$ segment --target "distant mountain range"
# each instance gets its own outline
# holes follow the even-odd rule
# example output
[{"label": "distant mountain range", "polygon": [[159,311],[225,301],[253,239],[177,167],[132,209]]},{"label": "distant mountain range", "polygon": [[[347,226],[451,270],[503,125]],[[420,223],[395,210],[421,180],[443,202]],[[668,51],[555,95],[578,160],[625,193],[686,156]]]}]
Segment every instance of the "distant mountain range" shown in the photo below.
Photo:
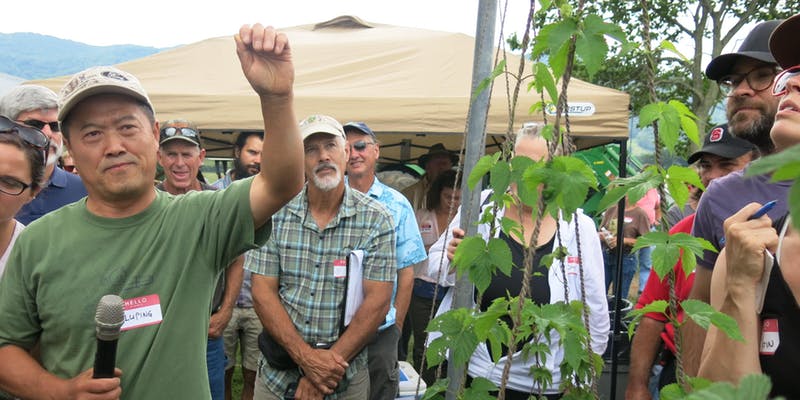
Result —
[{"label": "distant mountain range", "polygon": [[[0,72],[22,80],[40,79],[72,74],[94,65],[109,65],[139,58],[156,53],[165,49],[131,45],[94,46],[69,40],[33,33],[0,33],[0,54],[4,54],[0,61]],[[4,84],[9,77],[0,75],[0,85]]]}]

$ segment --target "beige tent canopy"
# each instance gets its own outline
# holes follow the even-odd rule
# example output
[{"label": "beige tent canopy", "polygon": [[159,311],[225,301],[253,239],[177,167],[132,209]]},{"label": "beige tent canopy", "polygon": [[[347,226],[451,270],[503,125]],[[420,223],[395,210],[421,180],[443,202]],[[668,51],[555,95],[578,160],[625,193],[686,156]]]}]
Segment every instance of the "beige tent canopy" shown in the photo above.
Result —
[{"label": "beige tent canopy", "polygon": [[[343,122],[354,120],[366,122],[377,134],[381,142],[383,161],[414,160],[432,145],[440,141],[449,149],[461,149],[467,119],[475,38],[462,34],[367,23],[353,17],[340,17],[323,23],[284,29],[290,38],[296,70],[295,95],[297,119],[313,113],[328,114]],[[231,145],[239,131],[264,130],[258,100],[241,72],[232,37],[220,37],[206,40],[117,65],[139,78],[152,99],[158,119],[184,118],[195,121],[201,130],[210,156],[232,156]],[[628,137],[628,94],[573,79],[569,89],[572,131],[580,148]],[[507,129],[509,110],[504,80],[499,78],[495,82],[487,126],[487,145],[501,140]],[[540,99],[533,93],[525,93],[525,83],[516,110],[515,125],[518,129],[524,122],[541,120],[541,115],[529,115],[528,108]],[[69,77],[60,77],[37,82],[58,91]],[[509,53],[508,65],[511,71],[517,71],[519,57]]]}]

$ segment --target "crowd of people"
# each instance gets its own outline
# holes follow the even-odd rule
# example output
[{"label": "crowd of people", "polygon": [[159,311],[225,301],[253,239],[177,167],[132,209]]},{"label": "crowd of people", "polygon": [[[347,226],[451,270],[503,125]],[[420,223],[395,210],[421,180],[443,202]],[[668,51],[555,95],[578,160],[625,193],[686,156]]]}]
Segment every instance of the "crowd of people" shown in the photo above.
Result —
[{"label": "crowd of people", "polygon": [[[243,73],[260,100],[264,132],[243,131],[235,140],[233,168],[209,185],[200,170],[206,156],[200,129],[191,121],[179,119],[158,122],[153,104],[137,78],[115,67],[93,67],[75,74],[57,94],[39,85],[19,85],[0,99],[0,361],[0,398],[118,399],[230,399],[234,365],[242,366],[242,399],[395,399],[399,392],[398,362],[411,359],[429,385],[437,376],[424,360],[425,345],[439,333],[426,331],[433,309],[439,315],[453,308],[456,251],[463,239],[457,155],[438,143],[418,160],[425,173],[417,183],[400,191],[381,182],[376,175],[380,151],[380,140],[366,122],[341,123],[331,116],[316,113],[298,122],[294,114],[292,48],[285,34],[259,24],[243,26],[234,40]],[[800,279],[794,268],[800,237],[787,217],[789,182],[743,175],[750,161],[800,143],[800,60],[799,15],[787,20],[762,22],[752,30],[738,51],[714,58],[705,72],[725,93],[728,123],[713,128],[687,162],[695,166],[705,189],[692,188],[692,200],[684,209],[673,208],[661,219],[659,194],[653,189],[637,202],[624,201],[624,210],[608,209],[599,224],[582,212],[534,219],[535,210],[517,201],[494,205],[488,190],[481,193],[481,209],[496,207],[495,222],[483,220],[476,229],[484,239],[499,239],[509,247],[514,266],[510,275],[496,274],[474,307],[486,312],[493,299],[519,295],[527,285],[529,299],[538,306],[579,299],[584,302],[590,352],[604,354],[610,331],[608,300],[610,285],[627,297],[636,271],[640,270],[637,308],[669,297],[669,283],[650,273],[650,248],[631,251],[637,238],[662,225],[709,240],[720,252],[705,252],[696,273],[685,275],[681,264],[675,265],[677,297],[706,300],[738,321],[746,340],[738,343],[712,328],[707,335],[692,323],[683,324],[688,374],[735,382],[748,373],[765,372],[773,379],[773,395],[800,398],[792,379],[800,321],[796,292]],[[646,314],[633,339],[627,399],[657,399],[659,388],[675,381],[675,328],[663,313]],[[554,400],[564,395],[560,365],[566,354],[557,333],[547,336],[549,384],[544,388],[529,375],[535,363],[523,349],[494,361],[490,342],[479,343],[467,366],[468,379],[485,378],[500,387],[508,356],[512,361],[504,397],[523,400],[535,393]],[[113,378],[93,378],[96,301],[108,293],[124,298],[124,317]],[[547,142],[536,124],[528,124],[514,138],[514,154],[538,161],[549,158]],[[749,218],[761,204],[777,199],[777,206],[761,218]],[[519,232],[491,228],[510,224],[521,227]],[[616,282],[616,260],[622,259],[621,282]],[[519,199],[517,186],[510,186],[508,198]],[[526,267],[533,271],[524,283]],[[550,256],[565,248],[563,257]],[[157,167],[164,177],[155,181]]]}]

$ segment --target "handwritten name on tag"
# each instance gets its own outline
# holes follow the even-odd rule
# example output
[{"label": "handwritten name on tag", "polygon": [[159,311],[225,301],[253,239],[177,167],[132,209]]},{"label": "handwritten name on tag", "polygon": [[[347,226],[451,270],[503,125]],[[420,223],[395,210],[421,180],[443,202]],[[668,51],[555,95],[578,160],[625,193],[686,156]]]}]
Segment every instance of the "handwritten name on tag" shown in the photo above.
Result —
[{"label": "handwritten name on tag", "polygon": [[760,354],[765,355],[774,355],[778,348],[780,343],[778,319],[765,319],[762,323],[762,334],[760,346]]},{"label": "handwritten name on tag", "polygon": [[155,294],[124,300],[124,322],[121,328],[122,331],[158,324],[162,321],[162,311],[160,305],[160,299],[157,294]]}]

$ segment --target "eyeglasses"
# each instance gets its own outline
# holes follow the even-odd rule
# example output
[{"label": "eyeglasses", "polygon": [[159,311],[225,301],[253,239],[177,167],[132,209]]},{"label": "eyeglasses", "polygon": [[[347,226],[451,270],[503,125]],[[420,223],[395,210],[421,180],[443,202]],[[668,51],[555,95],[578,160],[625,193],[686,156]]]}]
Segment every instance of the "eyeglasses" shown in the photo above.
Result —
[{"label": "eyeglasses", "polygon": [[13,196],[18,196],[28,188],[32,186],[22,182],[14,178],[4,176],[0,178],[0,192]]},{"label": "eyeglasses", "polygon": [[365,150],[369,145],[372,145],[376,143],[360,140],[355,142],[350,146],[356,151],[361,152]]},{"label": "eyeglasses", "polygon": [[800,65],[796,65],[783,71],[775,77],[772,93],[775,96],[781,96],[785,95],[788,90],[787,85],[788,80],[796,76],[800,75]]},{"label": "eyeglasses", "polygon": [[21,122],[37,129],[42,130],[45,126],[49,126],[50,130],[53,132],[60,132],[59,124],[57,121],[53,122],[46,122],[36,119],[30,119]]},{"label": "eyeglasses", "polygon": [[43,152],[43,161],[46,166],[50,144],[49,138],[40,130],[29,126],[18,123],[4,116],[0,116],[0,133],[15,134],[29,145]]},{"label": "eyeglasses", "polygon": [[162,139],[169,137],[178,136],[182,136],[191,137],[199,140],[199,132],[191,128],[185,127],[180,128],[174,127],[166,127],[161,130],[160,134]]},{"label": "eyeglasses", "polygon": [[721,92],[726,96],[731,96],[735,89],[745,80],[750,88],[756,92],[762,91],[770,87],[777,72],[776,66],[760,66],[742,74],[732,74],[722,77],[718,82]]},{"label": "eyeglasses", "polygon": [[62,166],[62,169],[68,172],[73,173],[75,172],[75,166],[73,165],[66,165]]}]

